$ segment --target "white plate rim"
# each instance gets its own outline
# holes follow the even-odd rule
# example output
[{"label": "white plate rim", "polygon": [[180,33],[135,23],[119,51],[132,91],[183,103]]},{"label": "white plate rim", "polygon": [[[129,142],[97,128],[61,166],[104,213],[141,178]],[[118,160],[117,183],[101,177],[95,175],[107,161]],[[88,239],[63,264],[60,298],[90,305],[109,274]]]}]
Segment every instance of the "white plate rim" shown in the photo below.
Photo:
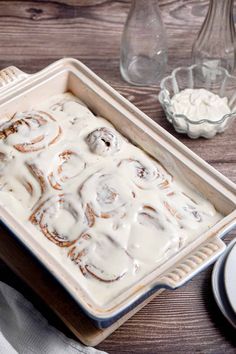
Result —
[{"label": "white plate rim", "polygon": [[227,250],[217,261],[214,266],[212,273],[212,282],[213,294],[216,302],[221,312],[231,325],[236,329],[236,316],[229,303],[228,302],[228,297],[227,299],[224,283],[224,268],[228,255],[234,246],[236,246],[236,238],[229,243]]},{"label": "white plate rim", "polygon": [[[230,249],[227,258],[225,262],[224,273],[224,279],[226,294],[229,302],[235,314],[236,314],[236,244]],[[233,281],[232,279],[232,270],[233,271]]]}]

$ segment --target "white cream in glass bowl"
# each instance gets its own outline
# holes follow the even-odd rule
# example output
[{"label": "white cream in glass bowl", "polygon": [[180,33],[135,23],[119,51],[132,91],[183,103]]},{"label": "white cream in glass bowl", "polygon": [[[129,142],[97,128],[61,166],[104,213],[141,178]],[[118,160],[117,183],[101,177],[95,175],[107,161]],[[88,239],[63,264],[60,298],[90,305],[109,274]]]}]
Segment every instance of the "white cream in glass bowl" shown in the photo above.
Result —
[{"label": "white cream in glass bowl", "polygon": [[165,77],[161,82],[161,89],[159,95],[159,100],[165,112],[168,121],[172,123],[176,131],[180,133],[185,133],[191,138],[197,138],[201,137],[210,138],[214,137],[218,133],[222,133],[229,126],[236,116],[236,77],[231,75],[223,68],[212,69],[204,65],[193,65],[189,67],[180,67],[175,69],[170,76]]}]

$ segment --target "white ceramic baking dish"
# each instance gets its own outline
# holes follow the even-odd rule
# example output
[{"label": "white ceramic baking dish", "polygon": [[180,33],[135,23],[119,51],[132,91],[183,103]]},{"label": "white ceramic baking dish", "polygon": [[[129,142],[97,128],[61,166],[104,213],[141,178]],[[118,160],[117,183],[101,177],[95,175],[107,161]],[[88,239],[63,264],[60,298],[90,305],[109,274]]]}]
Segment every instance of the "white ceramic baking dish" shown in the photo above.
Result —
[{"label": "white ceramic baking dish", "polygon": [[106,327],[153,293],[164,288],[175,289],[182,285],[195,275],[214,261],[225,250],[225,244],[220,238],[236,225],[236,188],[234,184],[210,166],[119,94],[78,60],[70,59],[61,59],[36,74],[29,75],[14,67],[6,68],[0,72],[0,114],[10,116],[16,112],[25,110],[53,95],[69,91],[80,98],[95,113],[108,119],[124,136],[156,158],[172,173],[184,176],[186,183],[192,183],[224,216],[217,224],[185,247],[180,252],[149,274],[136,284],[102,308],[93,304],[80,286],[62,264],[50,254],[50,252],[31,236],[28,230],[13,217],[4,207],[0,206],[0,217],[5,226],[28,248],[68,291],[98,327]]}]

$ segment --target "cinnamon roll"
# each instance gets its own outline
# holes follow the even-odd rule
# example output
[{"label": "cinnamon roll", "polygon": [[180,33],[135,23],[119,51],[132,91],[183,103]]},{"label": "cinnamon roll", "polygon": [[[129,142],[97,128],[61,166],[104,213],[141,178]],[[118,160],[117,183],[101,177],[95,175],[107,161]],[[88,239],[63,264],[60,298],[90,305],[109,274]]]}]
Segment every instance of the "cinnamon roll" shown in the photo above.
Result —
[{"label": "cinnamon roll", "polygon": [[128,251],[131,256],[139,261],[149,263],[162,262],[168,255],[175,253],[179,249],[181,242],[181,235],[166,216],[162,213],[161,208],[157,209],[152,206],[144,205],[138,213],[137,218],[131,229],[128,246]]},{"label": "cinnamon roll", "polygon": [[201,222],[202,220],[201,212],[198,209],[197,211],[197,207],[193,205],[186,204],[183,208],[184,211],[191,216],[192,219],[197,222]]},{"label": "cinnamon roll", "polygon": [[62,112],[66,110],[67,110],[67,105],[71,105],[75,107],[76,109],[72,111],[78,111],[81,105],[83,107],[92,114],[89,110],[79,99],[71,94],[71,93],[68,92],[64,94],[60,94],[54,97],[54,98],[50,105],[49,109],[54,112]]},{"label": "cinnamon roll", "polygon": [[78,120],[85,119],[89,119],[94,118],[93,114],[85,105],[80,102],[74,101],[72,99],[68,98],[68,99],[61,100],[61,101],[53,105],[50,109],[53,112],[63,112],[68,115],[69,118],[73,117],[73,120],[69,122],[75,124],[78,118]]},{"label": "cinnamon roll", "polygon": [[138,214],[138,216],[137,221],[142,225],[151,225],[155,227],[156,229],[160,230],[164,230],[165,228],[165,223],[162,222],[162,218],[156,209],[146,204]]},{"label": "cinnamon roll", "polygon": [[135,271],[135,266],[134,261],[131,256],[110,237],[104,234],[99,234],[97,238],[90,233],[84,233],[75,244],[68,252],[68,256],[74,264],[78,265],[79,269],[85,277],[93,277],[99,281],[109,283],[117,281],[124,277],[128,272]]},{"label": "cinnamon roll", "polygon": [[116,132],[113,129],[105,127],[102,127],[97,129],[92,132],[87,136],[86,141],[89,147],[90,151],[94,153],[102,156],[106,156],[113,155],[119,151],[121,146],[121,143],[120,138]]},{"label": "cinnamon roll", "polygon": [[32,214],[29,219],[32,224],[36,225],[43,234],[51,241],[57,245],[61,247],[68,247],[74,244],[87,227],[86,220],[84,213],[79,201],[75,199],[73,195],[67,194],[61,194],[49,198],[38,206]]},{"label": "cinnamon roll", "polygon": [[38,201],[42,197],[41,190],[37,182],[28,173],[23,173],[19,176],[10,176],[7,178],[0,177],[0,191],[9,193],[19,202],[26,206],[30,210]]},{"label": "cinnamon roll", "polygon": [[63,185],[70,179],[72,179],[80,174],[80,173],[85,167],[85,163],[79,155],[78,153],[70,150],[65,150],[58,155],[55,160],[54,166],[52,172],[49,173],[48,178],[50,184],[53,188],[58,190],[62,190]]},{"label": "cinnamon roll", "polygon": [[30,173],[28,168],[27,163],[20,164],[16,157],[13,153],[13,151],[9,151],[9,153],[5,152],[0,152],[0,191],[5,192],[9,192],[17,200],[30,209],[32,208],[42,195],[42,190],[38,181],[32,173]]},{"label": "cinnamon roll", "polygon": [[93,225],[96,217],[107,219],[113,217],[117,218],[121,218],[125,216],[128,208],[130,204],[135,197],[135,193],[134,193],[129,185],[124,183],[122,176],[112,173],[108,173],[98,172],[88,178],[81,186],[79,190],[79,194],[85,209],[86,209],[86,215],[91,224]]},{"label": "cinnamon roll", "polygon": [[8,144],[12,145],[15,149],[19,151],[24,153],[37,151],[41,150],[50,145],[56,142],[61,134],[61,128],[55,120],[51,115],[45,112],[41,111],[26,111],[28,112],[19,113],[15,114],[10,121],[4,123],[0,128],[0,139],[6,140]]},{"label": "cinnamon roll", "polygon": [[134,159],[130,158],[131,159],[125,159],[119,162],[118,166],[126,176],[128,174],[133,182],[141,189],[151,189],[157,187],[167,192],[167,194],[171,194],[173,192],[171,186],[172,176],[160,166],[150,160],[143,158],[139,160]]},{"label": "cinnamon roll", "polygon": [[56,112],[62,112],[64,111],[64,107],[65,103],[70,102],[69,98],[64,98],[62,99],[58,102],[54,103],[53,105],[49,107],[51,111]]},{"label": "cinnamon roll", "polygon": [[192,199],[182,193],[178,193],[163,201],[164,206],[171,215],[177,222],[181,228],[188,228],[192,229],[197,227],[197,224],[203,221],[204,215],[210,215],[209,208],[207,213]]}]

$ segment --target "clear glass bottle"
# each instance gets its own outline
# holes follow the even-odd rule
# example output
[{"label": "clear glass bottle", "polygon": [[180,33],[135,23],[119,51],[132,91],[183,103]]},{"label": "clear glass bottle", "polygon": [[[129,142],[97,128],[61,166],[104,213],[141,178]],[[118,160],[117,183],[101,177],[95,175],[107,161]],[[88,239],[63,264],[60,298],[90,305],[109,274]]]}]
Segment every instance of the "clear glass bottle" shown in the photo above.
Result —
[{"label": "clear glass bottle", "polygon": [[235,30],[233,16],[233,0],[210,0],[209,9],[201,29],[195,42],[192,49],[192,56],[194,63],[200,64],[204,63],[212,69],[216,69],[220,66],[226,68],[231,73],[235,67]]},{"label": "clear glass bottle", "polygon": [[162,20],[158,2],[157,0],[133,0],[125,25],[122,37],[121,46],[120,69],[123,78],[128,82],[135,85],[144,85],[157,84],[160,80],[165,72],[167,63],[167,42],[165,30]]}]

